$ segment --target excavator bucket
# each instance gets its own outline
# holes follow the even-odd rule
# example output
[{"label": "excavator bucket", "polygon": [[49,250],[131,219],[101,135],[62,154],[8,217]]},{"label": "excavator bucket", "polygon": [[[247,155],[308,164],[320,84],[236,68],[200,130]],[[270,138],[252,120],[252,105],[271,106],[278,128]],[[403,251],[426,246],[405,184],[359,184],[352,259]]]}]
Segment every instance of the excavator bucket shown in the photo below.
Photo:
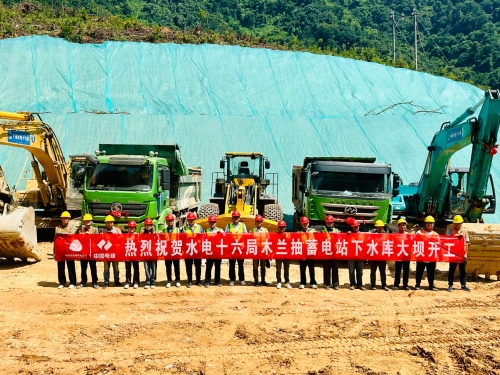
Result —
[{"label": "excavator bucket", "polygon": [[[226,225],[232,222],[232,217],[230,213],[228,214],[217,215],[217,226],[222,229],[225,229]],[[252,216],[247,216],[241,215],[240,222],[244,223],[248,231],[249,230],[255,227],[255,216],[251,215]],[[263,226],[265,228],[270,232],[278,232],[277,222],[268,219],[264,219]],[[204,230],[209,227],[208,218],[203,218],[196,221],[197,224],[201,225]]]},{"label": "excavator bucket", "polygon": [[462,227],[468,231],[470,242],[468,250],[466,273],[472,275],[472,279],[476,279],[478,275],[485,275],[485,279],[489,279],[491,275],[497,275],[497,279],[500,279],[500,224],[494,224],[464,223]]},{"label": "excavator bucket", "polygon": [[33,207],[17,207],[8,213],[0,216],[0,257],[6,258],[10,260],[15,258],[19,258],[24,261],[30,258],[40,261],[39,256],[35,253],[37,242],[37,232],[35,224],[35,213]]}]

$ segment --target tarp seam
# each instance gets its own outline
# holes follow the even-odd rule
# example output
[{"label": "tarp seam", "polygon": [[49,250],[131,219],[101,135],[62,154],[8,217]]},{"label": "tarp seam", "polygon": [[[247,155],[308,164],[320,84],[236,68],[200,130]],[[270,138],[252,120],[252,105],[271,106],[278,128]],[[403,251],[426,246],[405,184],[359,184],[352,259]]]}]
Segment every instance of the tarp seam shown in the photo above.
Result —
[{"label": "tarp seam", "polygon": [[306,85],[305,85],[310,96],[313,102],[316,109],[320,114],[323,118],[325,116],[324,112],[321,110],[312,92],[303,67],[299,54],[295,54],[295,58],[303,76]]},{"label": "tarp seam", "polygon": [[[241,64],[237,54],[236,53],[236,48],[234,45],[232,49],[233,53],[236,57],[237,65],[237,72],[239,80],[243,87],[247,102],[249,105],[253,115],[256,116],[257,114],[250,100],[249,94],[248,93],[247,86],[244,80],[241,69]],[[237,47],[240,48],[242,47]]]},{"label": "tarp seam", "polygon": [[30,40],[31,57],[32,63],[33,74],[34,78],[35,92],[37,104],[37,111],[41,113],[41,104],[39,100],[38,84],[37,79],[37,73],[35,61],[34,44],[34,37],[32,36]]},{"label": "tarp seam", "polygon": [[359,128],[363,134],[370,145],[370,149],[371,148],[373,153],[376,154],[379,161],[380,162],[386,162],[384,157],[380,154],[377,148],[368,135],[365,131],[363,127],[359,121],[356,115],[353,117],[357,124]]},{"label": "tarp seam", "polygon": [[67,140],[69,136],[69,115],[67,114],[65,114],[64,129],[64,138],[62,143],[64,144],[62,146],[64,151],[65,150],[67,149]]},{"label": "tarp seam", "polygon": [[212,88],[209,75],[208,73],[208,69],[206,63],[206,57],[203,48],[200,49],[202,57],[202,58],[204,65],[204,70],[205,70],[204,74],[207,80],[208,84],[209,92],[208,91],[209,96],[212,101],[218,116],[221,116],[221,113],[215,99],[215,94]]},{"label": "tarp seam", "polygon": [[284,109],[288,117],[292,117],[291,116],[285,104],[281,91],[276,75],[273,68],[273,64],[272,63],[267,49],[265,49],[265,52],[273,78],[275,82],[276,88]]},{"label": "tarp seam", "polygon": [[178,143],[176,134],[175,129],[175,122],[172,114],[169,115],[169,116],[171,124],[172,130],[172,134],[174,139],[174,143],[176,144]]},{"label": "tarp seam", "polygon": [[273,141],[277,152],[280,158],[283,165],[285,171],[290,178],[291,176],[291,175],[288,170],[287,165],[281,152],[278,146],[278,144],[274,136],[274,134],[267,117],[264,117],[265,121],[266,124],[269,130],[269,134],[271,135]]},{"label": "tarp seam", "polygon": [[346,107],[350,109],[351,113],[355,114],[355,112],[351,106],[347,102],[344,95],[342,94],[342,90],[340,86],[340,83],[336,76],[336,73],[331,64],[332,58],[327,58],[331,56],[326,56],[323,58],[325,58],[332,74],[332,78],[333,78],[337,86],[340,96]]},{"label": "tarp seam", "polygon": [[171,63],[172,69],[172,74],[173,76],[175,89],[177,94],[177,98],[178,104],[183,114],[186,112],[184,107],[181,102],[180,93],[180,92],[177,85],[177,79],[175,71],[175,55],[172,47],[172,43],[168,43],[168,47],[171,53],[172,61],[172,65]]},{"label": "tarp seam", "polygon": [[309,121],[318,135],[319,138],[321,142],[329,154],[329,156],[333,156],[331,151],[321,135],[318,129],[312,119],[313,118],[309,118]]},{"label": "tarp seam", "polygon": [[140,90],[144,105],[146,109],[146,113],[149,115],[151,114],[150,112],[148,103],[146,97],[145,98],[144,88],[142,76],[142,55],[141,51],[142,43],[138,43],[138,58],[137,56],[138,64],[138,76],[139,80]]},{"label": "tarp seam", "polygon": [[71,43],[68,43],[68,65],[69,81],[68,83],[70,87],[71,93],[71,97],[73,109],[74,113],[78,113],[78,111],[75,99],[75,93],[73,85],[72,65],[71,62]]},{"label": "tarp seam", "polygon": [[106,103],[108,110],[108,112],[112,113],[113,111],[113,105],[111,100],[109,96],[109,71],[107,51],[107,47],[108,43],[107,42],[103,44],[104,52],[105,72],[106,76],[105,81],[105,97]]}]

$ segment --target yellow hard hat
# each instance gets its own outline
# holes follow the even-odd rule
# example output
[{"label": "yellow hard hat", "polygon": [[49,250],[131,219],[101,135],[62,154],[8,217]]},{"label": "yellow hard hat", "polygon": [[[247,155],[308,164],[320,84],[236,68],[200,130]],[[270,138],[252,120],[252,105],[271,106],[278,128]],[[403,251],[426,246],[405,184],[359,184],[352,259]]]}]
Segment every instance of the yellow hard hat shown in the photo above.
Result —
[{"label": "yellow hard hat", "polygon": [[90,214],[86,214],[84,215],[82,220],[85,221],[91,221],[93,220],[93,216]]},{"label": "yellow hard hat", "polygon": [[61,213],[60,218],[71,218],[71,216],[69,212],[67,211],[65,211]]},{"label": "yellow hard hat", "polygon": [[400,218],[397,223],[398,227],[400,223],[401,225],[402,223],[407,224],[407,220],[406,222],[405,218]]},{"label": "yellow hard hat", "polygon": [[107,215],[104,220],[104,222],[114,222],[115,220],[113,216],[109,215]]},{"label": "yellow hard hat", "polygon": [[454,223],[458,224],[459,223],[463,223],[464,221],[464,220],[461,215],[456,215],[455,217],[454,215],[453,222]]},{"label": "yellow hard hat", "polygon": [[426,223],[435,223],[435,219],[431,216],[427,216],[424,221]]},{"label": "yellow hard hat", "polygon": [[377,220],[374,225],[376,227],[384,227],[385,225],[382,220]]}]

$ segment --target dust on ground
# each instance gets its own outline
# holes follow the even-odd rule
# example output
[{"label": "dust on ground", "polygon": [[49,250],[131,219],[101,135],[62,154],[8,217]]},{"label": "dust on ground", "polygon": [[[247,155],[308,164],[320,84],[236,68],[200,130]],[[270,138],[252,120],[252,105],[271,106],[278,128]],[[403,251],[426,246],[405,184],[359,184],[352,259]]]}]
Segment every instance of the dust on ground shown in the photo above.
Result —
[{"label": "dust on ground", "polygon": [[[328,374],[349,373],[372,374],[500,374],[500,282],[481,280],[469,283],[472,293],[457,290],[447,293],[447,264],[438,264],[437,281],[438,293],[426,290],[371,291],[348,290],[347,269],[340,269],[341,287],[340,291],[320,289],[298,289],[298,265],[291,265],[292,290],[275,288],[275,270],[274,265],[268,272],[267,280],[274,283],[269,287],[240,286],[228,287],[227,264],[222,266],[223,287],[185,287],[184,265],[181,261],[183,287],[166,289],[164,262],[158,264],[158,287],[153,290],[135,289],[112,287],[105,289],[58,289],[56,264],[50,257],[52,243],[41,243],[37,249],[43,260],[38,263],[7,262],[0,259],[0,301],[0,373],[35,374],[288,374]],[[392,285],[393,265],[388,266],[388,284]],[[251,280],[251,264],[245,266],[247,280]],[[322,270],[316,267],[317,282],[322,282]],[[369,282],[369,270],[365,268],[363,282]],[[102,283],[102,265],[98,265],[99,277]],[[120,274],[122,282],[125,276],[122,262]],[[409,284],[414,285],[414,271]]]}]

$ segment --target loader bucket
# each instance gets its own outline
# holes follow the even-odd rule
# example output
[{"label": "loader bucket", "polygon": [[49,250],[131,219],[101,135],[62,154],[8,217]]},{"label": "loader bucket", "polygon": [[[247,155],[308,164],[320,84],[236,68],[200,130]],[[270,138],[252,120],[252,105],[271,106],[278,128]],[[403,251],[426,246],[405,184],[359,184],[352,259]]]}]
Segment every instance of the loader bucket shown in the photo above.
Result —
[{"label": "loader bucket", "polygon": [[9,259],[19,258],[24,261],[30,258],[40,261],[39,256],[35,253],[37,242],[37,232],[35,224],[35,213],[32,207],[17,207],[11,212],[5,215],[0,215],[0,256]]},{"label": "loader bucket", "polygon": [[468,250],[466,273],[472,275],[472,279],[476,279],[478,275],[484,274],[486,279],[490,279],[490,275],[497,275],[497,279],[500,279],[500,224],[482,224],[464,223],[462,227],[468,231],[470,242]]},{"label": "loader bucket", "polygon": [[[223,214],[218,216],[217,217],[217,227],[218,227],[224,230],[227,224],[232,223],[232,218],[231,214]],[[255,227],[255,216],[251,215],[248,216],[242,215],[240,221],[244,223],[248,231]],[[263,226],[265,228],[270,232],[278,232],[277,222],[268,219],[264,219]],[[208,222],[208,218],[203,218],[196,221],[197,224],[201,225],[204,230],[208,229],[209,224]]]}]

